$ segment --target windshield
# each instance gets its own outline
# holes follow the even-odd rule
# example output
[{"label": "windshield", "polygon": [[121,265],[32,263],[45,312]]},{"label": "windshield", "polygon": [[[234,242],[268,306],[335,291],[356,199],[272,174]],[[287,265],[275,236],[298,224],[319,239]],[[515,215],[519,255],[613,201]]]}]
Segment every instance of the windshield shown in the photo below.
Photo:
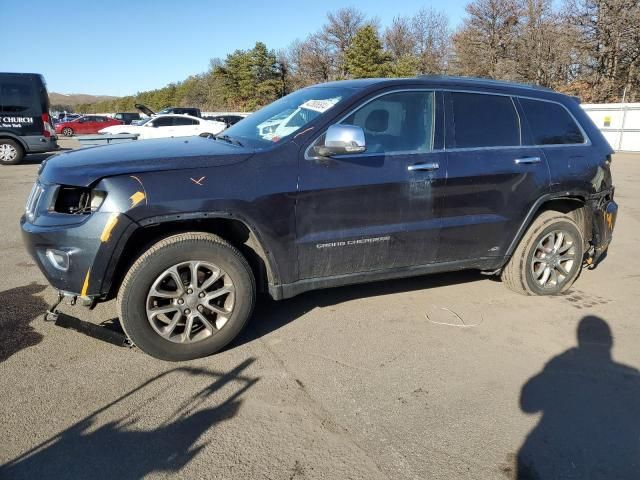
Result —
[{"label": "windshield", "polygon": [[277,142],[299,130],[316,118],[333,107],[341,101],[351,96],[356,90],[343,87],[320,87],[307,88],[299,90],[276,101],[267,106],[224,131],[224,135],[233,138],[247,141],[256,146],[267,146]]}]

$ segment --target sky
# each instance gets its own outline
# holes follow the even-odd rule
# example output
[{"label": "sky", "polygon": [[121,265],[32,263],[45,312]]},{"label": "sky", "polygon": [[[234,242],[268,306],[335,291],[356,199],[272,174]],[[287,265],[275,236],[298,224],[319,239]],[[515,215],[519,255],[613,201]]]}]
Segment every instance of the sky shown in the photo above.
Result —
[{"label": "sky", "polygon": [[222,58],[236,50],[252,48],[256,41],[263,41],[269,49],[279,50],[317,30],[325,21],[327,12],[351,5],[379,21],[383,28],[396,16],[415,14],[420,8],[430,6],[447,14],[453,28],[462,20],[467,0],[433,0],[429,2],[414,0],[353,0],[349,2],[333,0],[310,1],[300,0],[239,0],[235,1],[215,0],[111,0],[107,1],[69,0],[62,2],[35,0],[0,0],[0,23],[2,32],[0,50],[0,72],[32,72],[44,74],[50,92],[123,96],[161,87],[207,70],[210,58]]}]

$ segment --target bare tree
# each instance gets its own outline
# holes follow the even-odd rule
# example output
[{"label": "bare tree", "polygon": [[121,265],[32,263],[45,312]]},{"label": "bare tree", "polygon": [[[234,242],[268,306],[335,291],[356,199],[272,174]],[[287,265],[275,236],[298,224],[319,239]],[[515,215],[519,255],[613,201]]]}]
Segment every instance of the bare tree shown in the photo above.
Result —
[{"label": "bare tree", "polygon": [[516,52],[516,69],[517,79],[523,81],[549,87],[562,87],[572,80],[572,74],[575,70],[574,64],[577,59],[574,49],[577,34],[576,30],[565,24],[560,16],[553,9],[553,0],[521,0],[521,15],[517,27]]},{"label": "bare tree", "polygon": [[319,34],[311,34],[306,40],[294,42],[289,48],[287,56],[290,67],[292,82],[296,88],[298,88],[316,83],[325,82],[336,78],[336,62],[335,58],[329,50]]},{"label": "bare tree", "polygon": [[456,70],[459,74],[495,78],[513,79],[516,75],[515,71],[516,53],[515,48],[518,31],[517,27],[521,14],[521,7],[518,0],[474,0],[466,6],[467,16],[453,38],[456,58]]},{"label": "bare tree", "polygon": [[640,94],[640,76],[638,72],[640,60],[640,2],[636,0],[567,0],[564,7],[566,22],[578,30],[579,38],[576,44],[576,51],[583,59],[582,79],[589,85],[593,99],[598,101],[619,100],[625,88],[627,93],[627,98],[638,98]]},{"label": "bare tree", "polygon": [[419,73],[426,74],[436,74],[445,73],[447,70],[451,46],[451,37],[448,18],[445,13],[437,11],[431,8],[422,8],[412,19],[411,26],[412,36],[415,43],[415,53],[418,60],[419,68]]},{"label": "bare tree", "polygon": [[416,48],[416,44],[413,32],[410,18],[406,17],[395,17],[392,21],[390,26],[386,28],[383,37],[385,47],[395,61],[407,56],[414,55]]},{"label": "bare tree", "polygon": [[324,48],[330,50],[326,53],[331,53],[336,60],[339,75],[345,78],[348,74],[345,64],[345,53],[352,43],[355,36],[359,29],[364,26],[366,22],[366,18],[364,14],[355,8],[343,8],[333,12],[328,12],[327,17],[328,23],[323,26],[318,39],[325,44]]}]

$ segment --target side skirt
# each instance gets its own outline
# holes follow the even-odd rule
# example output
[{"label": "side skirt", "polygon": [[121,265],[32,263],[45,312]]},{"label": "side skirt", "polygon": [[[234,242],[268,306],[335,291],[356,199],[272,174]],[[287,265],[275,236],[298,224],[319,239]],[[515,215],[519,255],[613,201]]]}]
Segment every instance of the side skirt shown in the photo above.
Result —
[{"label": "side skirt", "polygon": [[507,257],[484,257],[469,260],[435,263],[425,265],[402,267],[392,269],[378,270],[327,277],[300,280],[294,283],[275,285],[269,285],[269,292],[274,300],[280,300],[290,298],[307,291],[383,280],[425,275],[435,273],[472,269],[486,271],[493,271],[502,267],[506,261]]}]

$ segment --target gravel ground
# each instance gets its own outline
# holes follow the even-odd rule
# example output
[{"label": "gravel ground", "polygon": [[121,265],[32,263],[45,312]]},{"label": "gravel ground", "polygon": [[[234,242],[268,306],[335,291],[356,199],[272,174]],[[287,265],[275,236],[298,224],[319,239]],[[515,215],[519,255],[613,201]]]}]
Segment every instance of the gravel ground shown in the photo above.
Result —
[{"label": "gravel ground", "polygon": [[[18,221],[42,156],[31,157],[25,165],[1,168],[0,340],[0,478],[104,478],[135,479],[145,477],[276,479],[513,479],[517,454],[524,459],[522,478],[548,478],[552,468],[559,478],[638,478],[640,474],[640,358],[638,321],[640,276],[635,262],[640,232],[640,155],[618,154],[613,163],[620,212],[613,245],[606,261],[596,271],[586,271],[566,296],[550,298],[519,297],[498,282],[470,271],[312,292],[279,303],[261,299],[247,332],[226,351],[198,361],[171,364],[44,322],[41,314],[56,296],[22,246]],[[64,305],[64,312],[98,324],[115,317],[115,305],[107,302],[92,311]]]}]

